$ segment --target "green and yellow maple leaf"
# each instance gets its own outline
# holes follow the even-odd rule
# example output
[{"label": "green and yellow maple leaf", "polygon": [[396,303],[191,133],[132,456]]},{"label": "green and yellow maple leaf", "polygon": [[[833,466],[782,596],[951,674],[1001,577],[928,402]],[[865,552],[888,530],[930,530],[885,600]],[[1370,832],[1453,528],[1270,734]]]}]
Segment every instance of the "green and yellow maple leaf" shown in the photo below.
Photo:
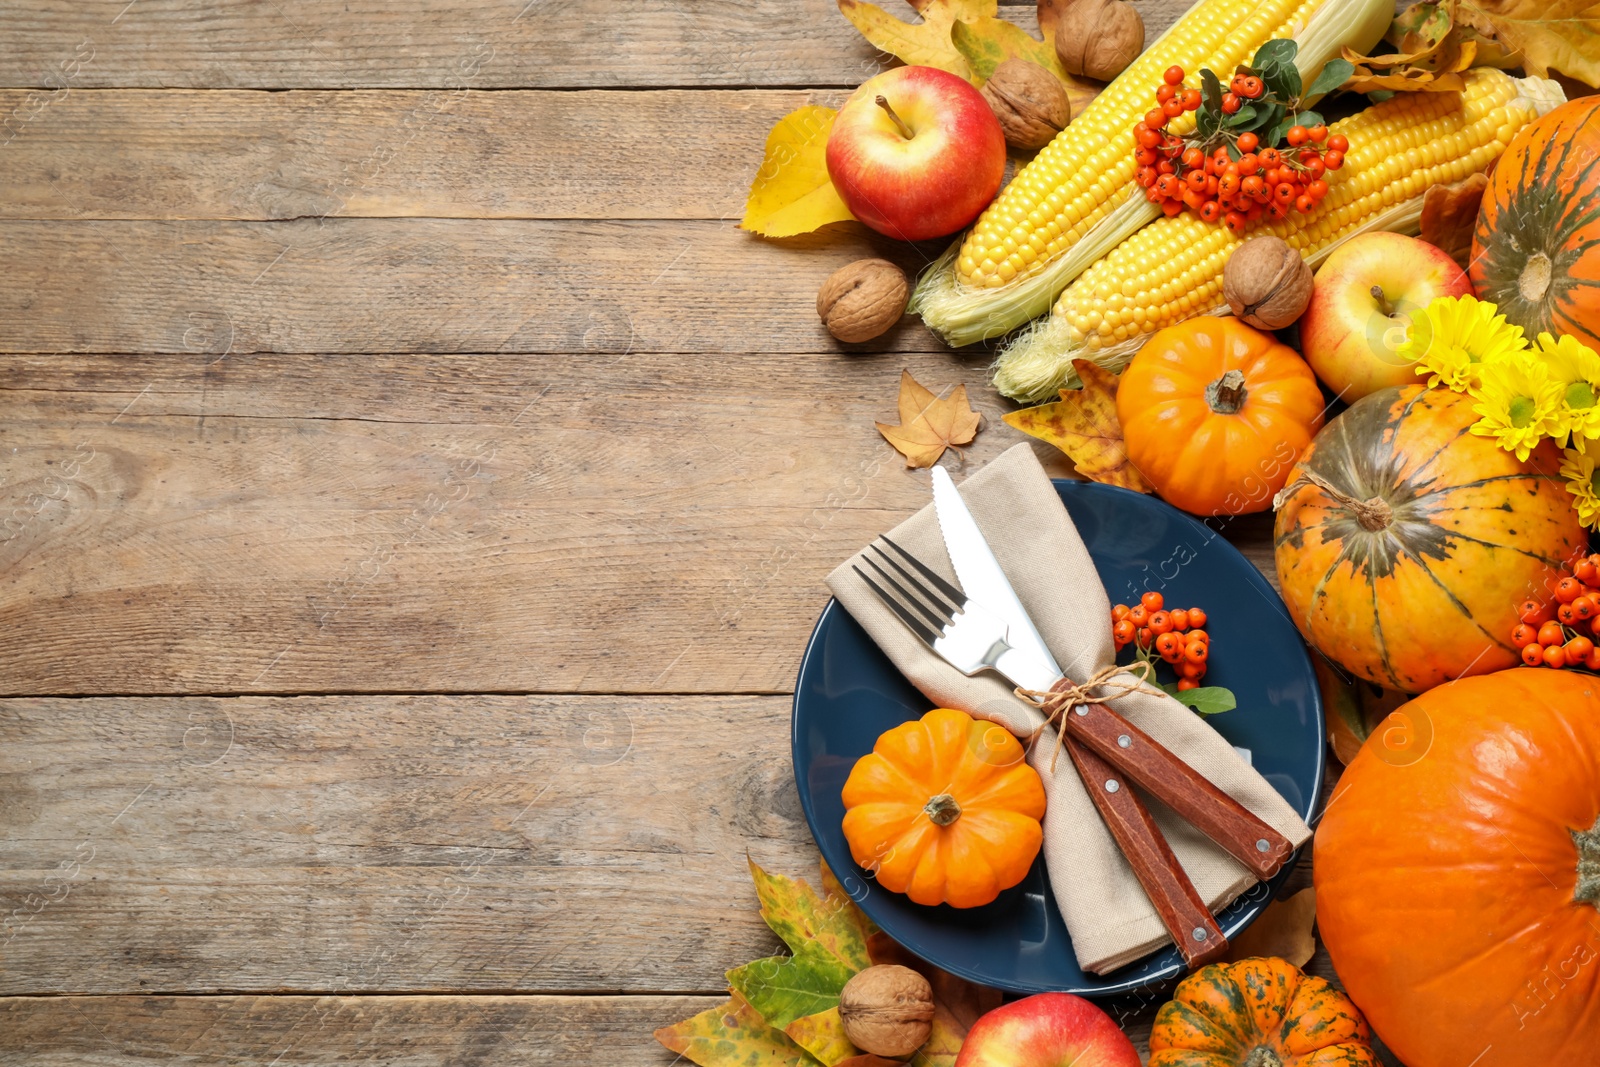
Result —
[{"label": "green and yellow maple leaf", "polygon": [[915,6],[923,18],[921,22],[909,23],[864,0],[837,0],[840,11],[874,46],[908,64],[932,66],[969,80],[973,77],[966,60],[952,43],[952,28],[958,22],[996,16],[998,9],[997,0],[927,0]]},{"label": "green and yellow maple leaf", "polygon": [[735,993],[727,1002],[676,1024],[656,1030],[653,1034],[660,1043],[702,1067],[818,1067],[819,1062],[781,1031],[770,1026],[755,1009]]}]

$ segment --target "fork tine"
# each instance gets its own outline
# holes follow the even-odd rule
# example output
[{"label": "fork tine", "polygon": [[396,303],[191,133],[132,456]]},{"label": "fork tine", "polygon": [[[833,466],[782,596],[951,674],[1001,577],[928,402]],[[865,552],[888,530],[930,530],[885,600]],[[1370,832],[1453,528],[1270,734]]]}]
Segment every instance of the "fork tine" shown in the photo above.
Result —
[{"label": "fork tine", "polygon": [[924,600],[931,603],[941,616],[939,623],[941,627],[951,622],[960,606],[964,606],[964,599],[959,596],[955,598],[958,606],[952,606],[916,578],[874,543],[870,547],[904,579],[907,585]]},{"label": "fork tine", "polygon": [[911,630],[927,644],[932,646],[937,636],[858,567],[852,566],[853,570],[879,597],[884,603],[892,609]]},{"label": "fork tine", "polygon": [[904,558],[941,592],[959,607],[964,607],[966,598],[962,591],[953,586],[941,576],[929,568],[900,546],[885,535],[880,535],[880,539],[886,543]]},{"label": "fork tine", "polygon": [[[939,611],[932,610],[916,595],[909,591],[886,572],[871,557],[863,556],[863,561],[875,571],[898,594],[932,624],[934,628],[942,632],[944,627],[950,623],[953,615],[943,611],[944,605],[933,597],[934,605]],[[911,582],[914,588],[917,583]]]}]

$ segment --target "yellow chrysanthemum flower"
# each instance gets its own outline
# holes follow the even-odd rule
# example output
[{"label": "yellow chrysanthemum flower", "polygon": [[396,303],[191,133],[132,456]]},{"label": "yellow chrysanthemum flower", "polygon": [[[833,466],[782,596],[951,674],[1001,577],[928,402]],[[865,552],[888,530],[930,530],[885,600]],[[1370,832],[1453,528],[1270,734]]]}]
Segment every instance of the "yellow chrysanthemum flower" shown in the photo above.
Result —
[{"label": "yellow chrysanthemum flower", "polygon": [[1600,355],[1570,336],[1563,335],[1558,339],[1546,332],[1539,334],[1535,350],[1543,359],[1553,379],[1561,385],[1563,392],[1557,419],[1559,431],[1555,436],[1559,442],[1566,443],[1569,437],[1574,440],[1600,438]]},{"label": "yellow chrysanthemum flower", "polygon": [[1405,343],[1397,350],[1397,357],[1414,362],[1418,375],[1429,375],[1429,387],[1442,386],[1458,392],[1468,391],[1477,383],[1483,363],[1493,357],[1527,349],[1522,327],[1509,324],[1497,312],[1497,306],[1470,296],[1436,298],[1408,325]]},{"label": "yellow chrysanthemum flower", "polygon": [[1475,435],[1497,438],[1502,447],[1524,461],[1542,439],[1556,433],[1562,389],[1543,361],[1528,351],[1495,354],[1477,365],[1479,382],[1470,392],[1476,401],[1472,410],[1482,417],[1470,428]]},{"label": "yellow chrysanthemum flower", "polygon": [[1564,450],[1560,473],[1566,480],[1566,490],[1575,497],[1574,505],[1581,523],[1591,529],[1600,527],[1600,473],[1597,469],[1597,462],[1600,458],[1600,446],[1586,439],[1580,439],[1575,447]]}]

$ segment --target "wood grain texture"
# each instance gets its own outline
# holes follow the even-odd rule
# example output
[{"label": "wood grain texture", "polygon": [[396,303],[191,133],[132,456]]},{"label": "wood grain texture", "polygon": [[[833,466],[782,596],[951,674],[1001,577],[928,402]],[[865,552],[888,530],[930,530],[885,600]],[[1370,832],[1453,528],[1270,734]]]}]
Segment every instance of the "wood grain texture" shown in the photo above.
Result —
[{"label": "wood grain texture", "polygon": [[635,355],[549,358],[244,356],[13,358],[0,360],[0,414],[11,447],[0,452],[1,624],[9,634],[0,692],[97,693],[432,691],[636,691],[787,692],[826,591],[821,580],[840,560],[926,502],[927,473],[908,471],[872,425],[892,416],[902,366],[936,390],[966,381],[989,424],[968,453],[969,470],[1025,438],[1000,422],[1001,402],[977,386],[982,371],[949,357]]},{"label": "wood grain texture", "polygon": [[[199,88],[541,88],[742,86],[761,87],[854,87],[892,62],[857,34],[830,0],[641,0],[624,8],[599,0],[426,0],[403,4],[372,0],[280,0],[224,5],[192,0],[35,0],[0,7],[0,85],[51,90],[98,87]],[[1136,0],[1151,42],[1188,5],[1180,0]],[[1037,28],[1034,5],[1006,5],[1001,14],[1033,32]],[[885,2],[897,16],[913,19],[910,7]]]},{"label": "wood grain texture", "polygon": [[387,1067],[566,1067],[579,1062],[619,1067],[670,1067],[678,1058],[653,1040],[653,1030],[722,1003],[725,998],[650,996],[421,996],[319,997],[281,996],[0,998],[0,1060],[29,1067],[133,1067],[155,1062],[176,1067],[225,1063],[261,1065],[383,1064]]},{"label": "wood grain texture", "polygon": [[[886,257],[915,273],[942,250],[942,242],[909,245],[871,234],[855,222],[775,243],[738,230],[732,221],[557,221],[308,218],[284,222],[0,221],[0,322],[0,352],[223,352],[609,353],[827,352],[838,348],[815,313],[815,292],[833,270],[865,255]],[[888,334],[855,350],[949,351],[910,316]]]},{"label": "wood grain texture", "polygon": [[745,854],[776,870],[815,878],[817,855],[800,811],[788,754],[789,699],[736,697],[545,698],[477,697],[22,699],[0,704],[0,993],[91,992],[649,991],[714,993],[726,988],[722,972],[778,947],[757,911]]},{"label": "wood grain texture", "polygon": [[[0,217],[66,219],[272,219],[381,216],[388,217],[594,219],[739,219],[770,128],[786,113],[810,104],[838,107],[847,94],[841,90],[539,91],[444,93],[433,91],[215,91],[87,90],[67,95],[5,144],[6,186]],[[27,110],[29,90],[0,90],[0,116]]]}]

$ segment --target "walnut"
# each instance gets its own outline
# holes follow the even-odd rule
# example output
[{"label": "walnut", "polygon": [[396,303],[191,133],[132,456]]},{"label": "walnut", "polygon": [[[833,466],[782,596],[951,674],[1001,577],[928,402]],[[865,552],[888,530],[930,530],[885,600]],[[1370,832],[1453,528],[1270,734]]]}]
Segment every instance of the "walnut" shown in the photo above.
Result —
[{"label": "walnut", "polygon": [[1144,48],[1144,24],[1137,10],[1124,0],[1053,0],[1056,8],[1054,39],[1058,57],[1066,72],[1105,81],[1112,80],[1137,58]]},{"label": "walnut", "polygon": [[1039,65],[1022,59],[1010,58],[1001,63],[982,88],[981,93],[998,118],[1008,146],[1024,150],[1038,149],[1049,143],[1071,119],[1070,102],[1059,79]]},{"label": "walnut", "polygon": [[845,1032],[850,1041],[865,1052],[892,1058],[904,1058],[916,1051],[928,1038],[935,1009],[931,987],[927,979],[912,969],[896,965],[873,965],[858,973],[847,982],[841,991],[839,1009]]},{"label": "walnut", "polygon": [[882,259],[863,259],[850,264],[833,273],[823,284],[817,296],[817,311],[831,334],[843,342],[860,342],[878,337],[895,325],[904,314],[909,292],[908,282],[904,273],[894,264]]},{"label": "walnut", "polygon": [[1236,249],[1226,264],[1223,280],[1224,296],[1236,316],[1255,327],[1268,330],[1281,329],[1298,319],[1309,303],[1313,286],[1313,273],[1298,252],[1278,237],[1265,235],[1249,239]]}]

